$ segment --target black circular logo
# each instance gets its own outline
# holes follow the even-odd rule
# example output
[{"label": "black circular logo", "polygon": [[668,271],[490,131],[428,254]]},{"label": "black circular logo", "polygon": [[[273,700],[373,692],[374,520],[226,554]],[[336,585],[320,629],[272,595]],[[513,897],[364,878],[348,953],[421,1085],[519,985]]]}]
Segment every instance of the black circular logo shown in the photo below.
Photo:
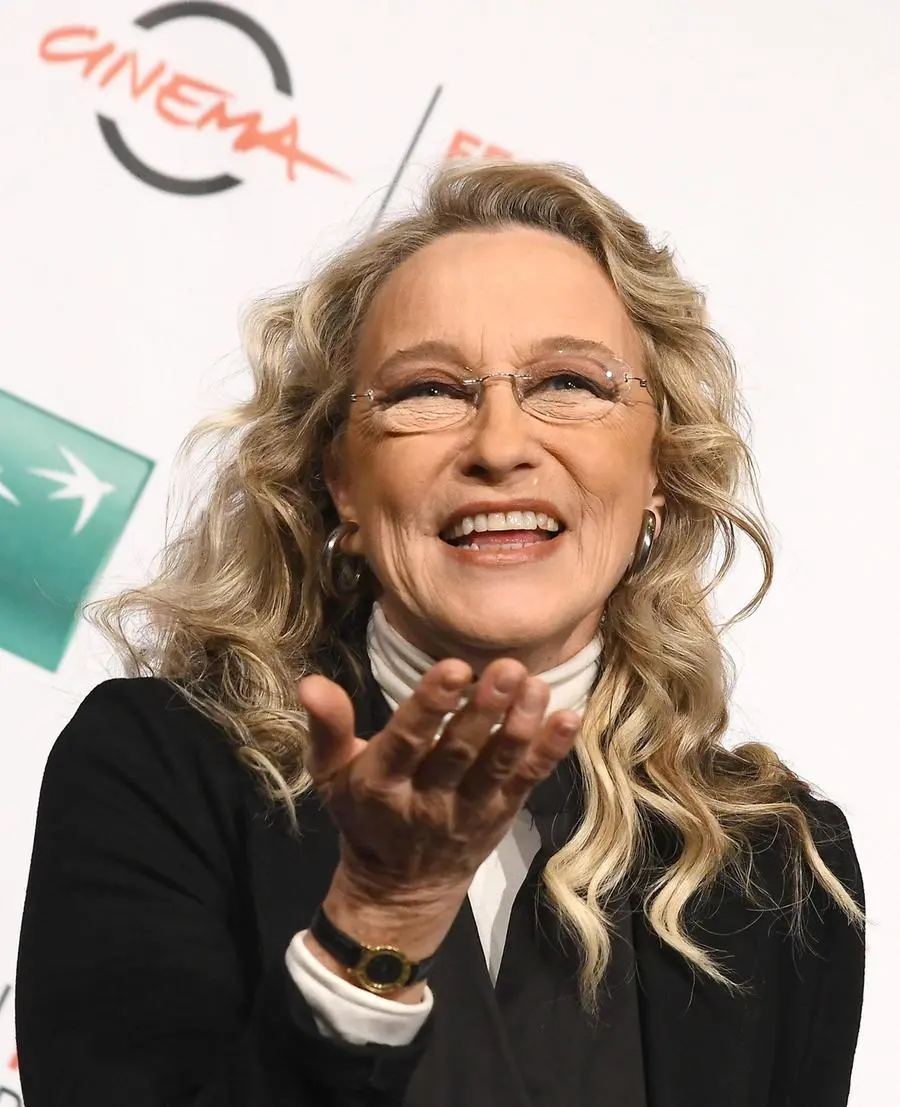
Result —
[{"label": "black circular logo", "polygon": [[[244,13],[219,3],[196,0],[187,0],[159,6],[135,19],[134,23],[143,29],[150,30],[179,19],[197,17],[211,19],[230,25],[243,33],[257,45],[267,61],[275,89],[287,95],[292,94],[292,84],[286,60],[272,36],[257,22]],[[175,177],[154,169],[136,155],[126,142],[116,122],[98,113],[97,118],[101,133],[110,151],[123,167],[143,182],[157,189],[181,195],[203,195],[221,192],[241,184],[243,180],[230,174],[194,179]]]}]

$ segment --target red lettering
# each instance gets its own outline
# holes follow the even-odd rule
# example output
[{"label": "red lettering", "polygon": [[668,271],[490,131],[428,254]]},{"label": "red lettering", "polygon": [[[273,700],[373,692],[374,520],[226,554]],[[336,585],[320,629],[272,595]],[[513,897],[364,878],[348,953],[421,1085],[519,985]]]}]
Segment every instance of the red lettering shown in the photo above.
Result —
[{"label": "red lettering", "polygon": [[18,1061],[17,1052],[13,1054],[11,1059],[9,1063],[9,1068],[13,1071],[18,1071]]},{"label": "red lettering", "polygon": [[167,102],[187,107],[200,107],[201,103],[185,95],[185,90],[192,90],[216,95],[220,97],[229,95],[225,90],[180,73],[175,73],[157,91],[155,104],[157,112],[163,119],[176,126],[197,126],[196,120],[179,116],[169,109]]},{"label": "red lettering", "polygon": [[209,124],[214,124],[220,131],[238,126],[242,129],[235,138],[232,148],[238,152],[247,152],[259,148],[265,149],[284,160],[290,181],[295,179],[294,170],[296,165],[305,165],[344,179],[349,179],[342,172],[300,149],[298,142],[299,136],[297,118],[293,117],[283,127],[270,131],[261,129],[262,117],[258,111],[228,116],[225,102],[219,102],[198,119],[196,126],[200,129]]},{"label": "red lettering", "polygon": [[463,158],[471,156],[478,147],[482,145],[481,140],[476,136],[461,130],[458,130],[453,137],[447,150],[445,156],[446,161],[456,158]]},{"label": "red lettering", "polygon": [[139,79],[138,68],[138,59],[136,51],[126,51],[107,70],[99,82],[99,87],[106,87],[128,66],[130,77],[130,94],[133,99],[139,99],[162,75],[165,70],[165,63],[159,62],[143,79]]},{"label": "red lettering", "polygon": [[59,27],[50,31],[42,39],[39,46],[39,56],[46,61],[63,61],[84,58],[86,53],[82,50],[74,53],[56,52],[51,52],[50,47],[59,40],[75,37],[85,37],[92,40],[97,37],[97,28],[77,25]]},{"label": "red lettering", "polygon": [[[238,153],[262,148],[284,160],[289,180],[295,180],[295,167],[300,164],[348,181],[346,174],[303,150],[299,144],[299,126],[295,116],[279,128],[265,131],[261,112],[253,111],[229,115],[225,101],[233,96],[229,91],[182,73],[173,73],[161,84],[167,65],[161,61],[141,75],[137,50],[128,50],[120,53],[107,68],[99,82],[100,87],[106,87],[127,71],[131,98],[137,100],[156,84],[155,109],[160,118],[177,127],[192,126],[199,130],[211,124],[221,131],[238,128],[232,147]],[[98,65],[116,52],[116,44],[111,41],[99,45],[89,45],[97,39],[98,31],[95,27],[72,25],[54,29],[46,34],[39,44],[40,57],[47,62],[84,61],[83,76],[88,77]],[[457,139],[479,143],[475,137],[458,131]],[[68,42],[70,48],[64,50],[59,44]],[[209,105],[210,96],[216,99]]]},{"label": "red lettering", "polygon": [[286,164],[288,177],[292,182],[295,178],[294,173],[294,165],[304,165],[346,180],[350,179],[343,172],[299,148],[299,129],[296,117],[292,117],[287,124],[271,132],[255,131],[253,135],[247,134],[239,135],[234,145],[234,150],[247,150],[260,146],[283,158]]},{"label": "red lettering", "polygon": [[219,131],[239,126],[245,130],[257,128],[262,118],[260,112],[250,112],[239,115],[229,116],[226,110],[226,105],[224,101],[219,101],[210,108],[207,112],[200,116],[196,123],[196,127],[199,131],[209,124],[214,124]]},{"label": "red lettering", "polygon": [[513,160],[513,154],[504,148],[494,144],[485,145],[480,137],[468,132],[458,130],[454,135],[445,154],[445,160],[480,157],[487,159],[502,159]]},{"label": "red lettering", "polygon": [[80,38],[96,39],[98,33],[96,27],[90,27],[73,25],[58,28],[47,33],[41,41],[39,48],[39,56],[44,60],[50,62],[62,62],[83,60],[85,64],[82,73],[83,77],[87,78],[100,62],[110,56],[115,50],[115,44],[110,42],[92,49],[83,48],[70,52],[50,49],[60,40]]}]

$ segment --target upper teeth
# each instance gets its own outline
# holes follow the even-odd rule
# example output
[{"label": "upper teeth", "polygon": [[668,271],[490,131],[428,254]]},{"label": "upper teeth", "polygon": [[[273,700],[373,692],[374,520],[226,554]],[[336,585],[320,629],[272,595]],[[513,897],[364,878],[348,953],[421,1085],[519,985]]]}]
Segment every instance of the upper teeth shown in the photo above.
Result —
[{"label": "upper teeth", "polygon": [[498,531],[545,530],[553,533],[559,530],[560,524],[555,518],[540,512],[524,511],[513,511],[504,513],[479,514],[462,518],[447,533],[448,538],[453,539],[465,536],[473,532]]}]

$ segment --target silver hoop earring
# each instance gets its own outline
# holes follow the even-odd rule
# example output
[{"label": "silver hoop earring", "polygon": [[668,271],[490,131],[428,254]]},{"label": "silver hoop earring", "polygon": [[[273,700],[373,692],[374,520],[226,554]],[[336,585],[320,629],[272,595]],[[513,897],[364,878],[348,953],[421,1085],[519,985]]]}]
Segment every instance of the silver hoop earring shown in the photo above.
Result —
[{"label": "silver hoop earring", "polygon": [[336,599],[347,599],[356,591],[361,579],[361,570],[358,565],[350,566],[349,559],[342,556],[338,564],[338,557],[342,552],[340,548],[343,539],[357,530],[356,524],[343,522],[331,531],[325,541],[319,558],[319,572],[321,584],[326,593]]},{"label": "silver hoop earring", "polygon": [[623,581],[631,581],[645,569],[649,561],[656,533],[656,515],[651,511],[645,508],[642,527],[631,563],[623,577]]}]

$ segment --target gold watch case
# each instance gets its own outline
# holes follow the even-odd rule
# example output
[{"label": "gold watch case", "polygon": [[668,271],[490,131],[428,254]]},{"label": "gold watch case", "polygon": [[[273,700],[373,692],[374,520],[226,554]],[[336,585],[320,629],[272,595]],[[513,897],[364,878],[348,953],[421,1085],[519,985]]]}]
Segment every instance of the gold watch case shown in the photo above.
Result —
[{"label": "gold watch case", "polygon": [[[363,945],[363,952],[357,964],[348,971],[358,985],[375,994],[380,994],[405,987],[412,973],[413,962],[394,946],[369,946]],[[378,966],[374,963],[380,957],[396,966],[399,964],[395,977],[387,980],[383,979],[383,972],[377,972]],[[373,968],[377,973],[372,975]]]}]

